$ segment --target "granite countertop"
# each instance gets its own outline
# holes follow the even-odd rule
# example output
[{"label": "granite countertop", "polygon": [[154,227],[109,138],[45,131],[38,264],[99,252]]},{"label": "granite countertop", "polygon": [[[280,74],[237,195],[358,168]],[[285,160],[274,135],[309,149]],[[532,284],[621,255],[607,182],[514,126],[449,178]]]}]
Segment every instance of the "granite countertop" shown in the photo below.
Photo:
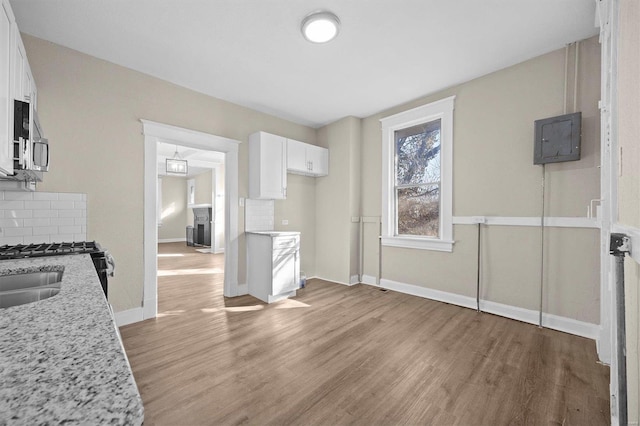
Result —
[{"label": "granite countertop", "polygon": [[0,309],[0,425],[64,424],[117,424],[142,425],[144,413],[141,399],[117,331],[110,308],[105,298],[90,255],[83,254],[0,261],[0,276],[14,273],[64,269],[60,293],[48,299],[28,304]]}]

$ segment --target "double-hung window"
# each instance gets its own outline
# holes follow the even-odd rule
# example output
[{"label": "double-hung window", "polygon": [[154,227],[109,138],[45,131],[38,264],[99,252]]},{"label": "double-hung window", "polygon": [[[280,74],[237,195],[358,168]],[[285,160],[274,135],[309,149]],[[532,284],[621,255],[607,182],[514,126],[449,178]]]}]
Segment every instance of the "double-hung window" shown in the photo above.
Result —
[{"label": "double-hung window", "polygon": [[427,249],[452,252],[452,168],[453,122],[454,96],[382,119],[383,174],[382,213],[382,244],[388,246]]}]

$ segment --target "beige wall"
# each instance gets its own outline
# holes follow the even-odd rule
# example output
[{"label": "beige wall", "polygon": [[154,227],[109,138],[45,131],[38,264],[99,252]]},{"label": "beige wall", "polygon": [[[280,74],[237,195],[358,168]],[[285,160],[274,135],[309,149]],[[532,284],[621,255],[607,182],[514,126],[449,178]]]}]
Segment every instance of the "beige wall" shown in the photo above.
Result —
[{"label": "beige wall", "polygon": [[[636,229],[640,229],[640,26],[640,4],[635,0],[620,0],[618,51],[618,144],[622,151],[620,169],[618,180],[618,222]],[[639,419],[639,379],[640,361],[638,356],[640,306],[638,292],[640,285],[640,265],[628,257],[625,261],[625,290],[627,345],[627,364],[629,421],[637,424]],[[635,251],[636,247],[631,248]]]},{"label": "beige wall", "polygon": [[190,212],[187,208],[187,187],[185,178],[168,176],[162,176],[162,205],[161,209],[162,221],[162,225],[158,229],[158,240],[169,239],[186,239],[186,233],[185,229]]},{"label": "beige wall", "polygon": [[[110,282],[110,301],[117,312],[141,306],[143,286],[143,141],[141,118],[213,134],[242,141],[239,152],[239,197],[246,197],[248,193],[248,156],[247,143],[249,134],[261,130],[316,144],[316,130],[213,98],[57,45],[23,34],[23,39],[39,93],[39,114],[44,129],[51,143],[51,170],[39,187],[40,191],[79,192],[88,194],[88,221],[87,238],[96,240],[109,249],[118,262],[118,273]],[[286,201],[290,222],[306,221],[303,201],[291,199]],[[244,236],[239,241],[239,283],[246,283],[245,249]],[[244,213],[240,210],[238,221],[243,232]],[[302,240],[314,238],[305,227]]]},{"label": "beige wall", "polygon": [[[250,133],[261,130],[330,148],[330,176],[317,179],[288,174],[288,199],[275,203],[276,229],[302,231],[302,267],[309,277],[315,275],[345,283],[357,270],[358,224],[350,222],[353,216],[380,217],[380,118],[453,94],[457,95],[454,119],[454,215],[539,216],[541,167],[532,165],[533,120],[563,113],[564,49],[540,57],[364,119],[350,117],[316,130],[212,98],[32,37],[24,35],[27,52],[39,88],[41,121],[52,143],[52,170],[39,190],[87,192],[89,200],[88,237],[110,248],[119,262],[119,274],[113,281],[112,301],[117,311],[138,307],[142,298],[142,222],[143,140],[139,118],[144,118],[240,140],[239,196],[247,197],[248,166],[246,142]],[[599,83],[599,51],[596,38],[581,43],[578,109],[583,111],[583,160],[548,167],[547,216],[584,216],[589,200],[599,197],[597,94]],[[561,230],[549,232],[547,256],[561,256],[549,260],[548,285],[559,286],[548,291],[549,296],[559,294],[559,299],[547,300],[549,312],[597,324],[598,270],[595,230]],[[383,278],[471,296],[475,290],[475,226],[461,225],[454,227],[455,248],[452,254],[389,248],[383,250]],[[533,309],[540,251],[535,228],[487,228],[485,274],[492,279],[483,291],[493,300]],[[378,271],[378,224],[364,224],[364,274],[376,277]],[[245,282],[244,238],[240,239],[239,283]],[[555,232],[569,234],[576,242],[558,244]],[[506,256],[504,243],[514,245]],[[571,273],[573,269],[582,270],[578,279]],[[239,222],[242,230],[244,215],[241,208]],[[564,251],[566,244],[576,251]]]},{"label": "beige wall", "polygon": [[316,275],[324,279],[348,284],[352,275],[357,275],[359,254],[358,249],[359,238],[358,223],[352,223],[351,217],[360,217],[360,180],[359,171],[361,138],[360,133],[360,120],[354,117],[347,117],[318,130],[318,144],[329,149],[329,176],[316,179]]},{"label": "beige wall", "polygon": [[[454,116],[453,201],[454,216],[540,217],[542,166],[533,165],[533,120],[563,114],[565,50],[561,49],[367,118],[362,121],[362,216],[380,216],[381,178],[381,118],[452,95],[456,95]],[[547,166],[545,212],[546,216],[570,216],[585,217],[589,200],[599,198],[599,123],[600,51],[596,37],[580,43],[577,109],[583,113],[582,157],[580,161]],[[546,263],[545,312],[599,324],[599,284],[598,231],[594,229],[549,229],[545,241]],[[483,296],[492,301],[535,310],[539,303],[540,259],[540,232],[538,227],[491,227],[483,226]],[[382,252],[382,277],[395,281],[475,297],[477,228],[473,225],[455,225],[454,230],[454,252],[450,253],[383,247]],[[365,224],[364,275],[378,276],[378,224]],[[573,111],[573,61],[576,49],[572,47],[569,53],[568,113]]]},{"label": "beige wall", "polygon": [[[287,200],[276,200],[274,205],[275,215],[275,229],[279,231],[301,231],[300,252],[301,270],[309,277],[315,275],[316,261],[316,252],[315,245],[316,231],[315,224],[317,216],[315,207],[316,203],[315,182],[315,178],[291,174],[287,174]],[[287,220],[289,225],[283,225],[282,220]]]},{"label": "beige wall", "polygon": [[194,177],[195,183],[195,204],[212,204],[212,171],[210,170],[199,174]]}]

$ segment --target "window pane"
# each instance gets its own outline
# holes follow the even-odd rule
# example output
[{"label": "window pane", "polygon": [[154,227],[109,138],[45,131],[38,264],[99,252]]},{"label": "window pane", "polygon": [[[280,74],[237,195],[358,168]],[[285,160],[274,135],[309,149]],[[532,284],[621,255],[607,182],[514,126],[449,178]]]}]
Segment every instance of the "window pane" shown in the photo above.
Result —
[{"label": "window pane", "polygon": [[440,181],[440,139],[441,119],[395,131],[396,163],[396,185],[436,183]]},{"label": "window pane", "polygon": [[440,188],[438,184],[418,187],[400,188],[396,190],[397,201],[398,235],[410,235],[434,237],[439,237],[439,218]]}]

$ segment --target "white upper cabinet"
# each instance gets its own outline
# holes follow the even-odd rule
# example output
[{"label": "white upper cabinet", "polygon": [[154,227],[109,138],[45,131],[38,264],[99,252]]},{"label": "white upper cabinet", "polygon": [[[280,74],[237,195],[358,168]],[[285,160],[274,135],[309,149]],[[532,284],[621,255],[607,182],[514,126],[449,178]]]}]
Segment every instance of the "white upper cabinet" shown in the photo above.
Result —
[{"label": "white upper cabinet", "polygon": [[327,176],[329,172],[329,150],[325,148],[312,145],[307,145],[306,156],[307,154],[307,160],[310,169],[310,173],[314,176]]},{"label": "white upper cabinet", "polygon": [[37,106],[37,89],[31,71],[19,30],[12,11],[9,0],[1,0],[0,15],[0,155],[0,175],[8,175],[13,174],[14,104],[14,99],[29,102],[33,112]]},{"label": "white upper cabinet", "polygon": [[8,0],[2,0],[2,6],[0,9],[0,116],[0,174],[6,175],[13,173],[12,147],[13,135],[13,107],[12,84],[12,75],[11,71],[13,51],[13,29],[15,26],[15,21]]},{"label": "white upper cabinet", "polygon": [[23,43],[20,36],[17,26],[16,26],[14,35],[15,39],[14,60],[13,86],[14,90],[14,99],[20,100],[31,103],[33,110],[37,110],[37,99],[36,88]]},{"label": "white upper cabinet", "polygon": [[286,171],[287,155],[286,150],[287,142],[286,138],[279,136],[263,132],[257,132],[249,136],[249,198],[256,199],[286,199],[286,194],[287,180]]},{"label": "white upper cabinet", "polygon": [[287,139],[287,171],[290,172],[306,170],[307,169],[306,156],[306,148],[305,143],[297,141],[291,139]]},{"label": "white upper cabinet", "polygon": [[328,149],[290,139],[287,139],[287,171],[290,173],[316,177],[328,175],[328,162],[329,158]]}]

